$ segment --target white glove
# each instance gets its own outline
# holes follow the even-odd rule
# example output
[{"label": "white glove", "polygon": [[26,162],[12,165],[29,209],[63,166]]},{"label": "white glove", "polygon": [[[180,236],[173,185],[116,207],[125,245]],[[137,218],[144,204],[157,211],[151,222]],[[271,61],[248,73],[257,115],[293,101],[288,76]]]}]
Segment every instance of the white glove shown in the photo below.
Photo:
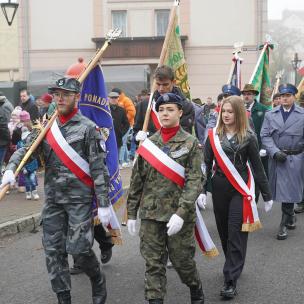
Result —
[{"label": "white glove", "polygon": [[261,149],[259,152],[260,157],[264,157],[267,156],[267,151],[265,149]]},{"label": "white glove", "polygon": [[196,202],[199,207],[200,208],[205,210],[206,209],[207,199],[207,198],[206,194],[202,193],[203,194],[200,194],[196,201]]},{"label": "white glove", "polygon": [[2,180],[2,182],[0,186],[1,190],[5,185],[10,184],[12,187],[15,183],[15,176],[13,171],[11,170],[6,170],[3,175]]},{"label": "white glove", "polygon": [[98,208],[98,217],[102,224],[106,227],[110,222],[111,214],[110,207],[102,207]]},{"label": "white glove", "polygon": [[23,173],[25,176],[28,172],[26,168],[23,169]]},{"label": "white glove", "polygon": [[184,220],[176,214],[173,214],[170,219],[168,223],[167,224],[168,230],[167,232],[168,236],[171,236],[177,233],[181,230],[182,226],[183,226]]},{"label": "white glove", "polygon": [[135,236],[136,234],[136,220],[130,219],[128,219],[127,224],[128,231],[131,236]]},{"label": "white glove", "polygon": [[135,137],[135,140],[138,141],[144,141],[147,137],[147,132],[142,131],[138,131],[138,132]]},{"label": "white glove", "polygon": [[264,206],[265,212],[269,212],[272,208],[273,202],[273,200],[268,201],[264,202]]}]

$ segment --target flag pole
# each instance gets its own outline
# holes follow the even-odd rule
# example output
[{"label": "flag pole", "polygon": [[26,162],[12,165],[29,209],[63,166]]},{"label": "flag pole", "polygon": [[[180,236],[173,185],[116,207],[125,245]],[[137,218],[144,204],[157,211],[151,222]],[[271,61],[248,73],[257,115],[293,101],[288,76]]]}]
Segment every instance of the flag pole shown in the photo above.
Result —
[{"label": "flag pole", "polygon": [[263,58],[264,54],[269,46],[269,44],[270,43],[266,42],[263,47],[259,57],[256,65],[249,81],[249,83],[253,83],[252,82],[261,62]]},{"label": "flag pole", "polygon": [[237,60],[241,60],[241,58],[239,56],[240,53],[242,52],[243,42],[237,42],[233,44],[235,45],[234,46],[233,57],[231,66],[227,82],[227,84],[230,84],[232,79],[233,73]]},{"label": "flag pole", "polygon": [[[174,25],[174,21],[180,1],[179,0],[175,0],[171,11],[168,25],[163,45],[161,52],[159,61],[158,66],[160,66],[164,64],[164,62],[166,54],[169,41],[170,34],[172,30]],[[143,132],[147,132],[151,111],[151,106],[153,98],[153,94],[156,88],[155,78],[152,84],[150,97],[143,125]]]},{"label": "flag pole", "polygon": [[278,91],[278,89],[280,82],[280,81],[283,75],[284,71],[285,70],[280,70],[282,71],[278,71],[276,75],[276,80],[273,91],[272,90],[271,101],[273,101],[274,93],[275,95]]},{"label": "flag pole", "polygon": [[[56,109],[44,127],[40,125],[40,132],[36,137],[18,166],[14,174],[16,178],[24,165],[37,148],[44,138],[46,134],[51,127],[58,114]],[[79,82],[82,83],[101,58],[104,52],[111,43],[111,41],[115,39],[121,35],[121,30],[116,29],[110,31],[107,35],[106,40],[104,44],[100,50],[96,53],[82,74],[78,79]],[[6,193],[9,189],[9,183],[1,189],[0,194],[0,202]]]}]

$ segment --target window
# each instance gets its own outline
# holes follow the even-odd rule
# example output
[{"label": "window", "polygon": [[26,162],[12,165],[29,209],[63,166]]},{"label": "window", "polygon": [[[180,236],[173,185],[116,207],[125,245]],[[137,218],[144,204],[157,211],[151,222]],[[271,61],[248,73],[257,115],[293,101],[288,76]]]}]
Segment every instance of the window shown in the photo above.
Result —
[{"label": "window", "polygon": [[122,30],[122,34],[121,35],[122,37],[126,37],[127,33],[127,11],[112,11],[112,27],[113,29],[118,28]]},{"label": "window", "polygon": [[159,36],[165,36],[166,34],[167,29],[169,21],[170,10],[166,9],[167,10],[157,10],[155,11],[156,27],[156,35]]}]

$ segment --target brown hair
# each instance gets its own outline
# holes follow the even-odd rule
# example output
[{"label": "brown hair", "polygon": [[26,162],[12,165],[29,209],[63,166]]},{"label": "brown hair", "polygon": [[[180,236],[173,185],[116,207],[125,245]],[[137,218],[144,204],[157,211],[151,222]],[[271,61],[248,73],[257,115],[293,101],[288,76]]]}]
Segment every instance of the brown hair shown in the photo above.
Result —
[{"label": "brown hair", "polygon": [[[243,101],[241,97],[237,96],[231,96],[225,99],[224,99],[222,103],[222,107],[227,103],[231,104],[235,117],[236,132],[237,138],[239,143],[242,143],[246,137],[247,133],[250,128],[249,127],[247,115],[245,106]],[[219,120],[218,125],[216,131],[220,138],[221,139],[222,139],[225,133],[225,126],[223,122],[222,115],[222,108],[221,108]]]},{"label": "brown hair", "polygon": [[174,72],[171,67],[164,65],[157,67],[154,73],[154,79],[158,79],[162,81],[165,80],[169,79],[169,80],[173,81],[175,77],[174,74]]}]

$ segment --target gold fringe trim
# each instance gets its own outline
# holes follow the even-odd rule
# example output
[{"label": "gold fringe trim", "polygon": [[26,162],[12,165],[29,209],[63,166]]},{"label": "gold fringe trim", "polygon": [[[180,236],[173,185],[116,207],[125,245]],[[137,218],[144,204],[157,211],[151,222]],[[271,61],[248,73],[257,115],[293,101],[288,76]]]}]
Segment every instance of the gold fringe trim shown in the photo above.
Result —
[{"label": "gold fringe trim", "polygon": [[212,248],[211,250],[204,252],[203,253],[204,256],[212,258],[218,256],[219,254],[219,253],[216,247]]},{"label": "gold fringe trim", "polygon": [[262,228],[262,225],[260,221],[258,221],[256,222],[251,224],[251,223],[242,224],[242,228],[241,231],[244,232],[253,232],[257,230]]},{"label": "gold fringe trim", "polygon": [[109,229],[109,231],[111,235],[112,239],[112,243],[115,245],[122,245],[123,242],[122,241],[121,234],[119,229]]},{"label": "gold fringe trim", "polygon": [[114,211],[117,212],[125,202],[124,196],[121,197],[117,200],[113,206]]}]

